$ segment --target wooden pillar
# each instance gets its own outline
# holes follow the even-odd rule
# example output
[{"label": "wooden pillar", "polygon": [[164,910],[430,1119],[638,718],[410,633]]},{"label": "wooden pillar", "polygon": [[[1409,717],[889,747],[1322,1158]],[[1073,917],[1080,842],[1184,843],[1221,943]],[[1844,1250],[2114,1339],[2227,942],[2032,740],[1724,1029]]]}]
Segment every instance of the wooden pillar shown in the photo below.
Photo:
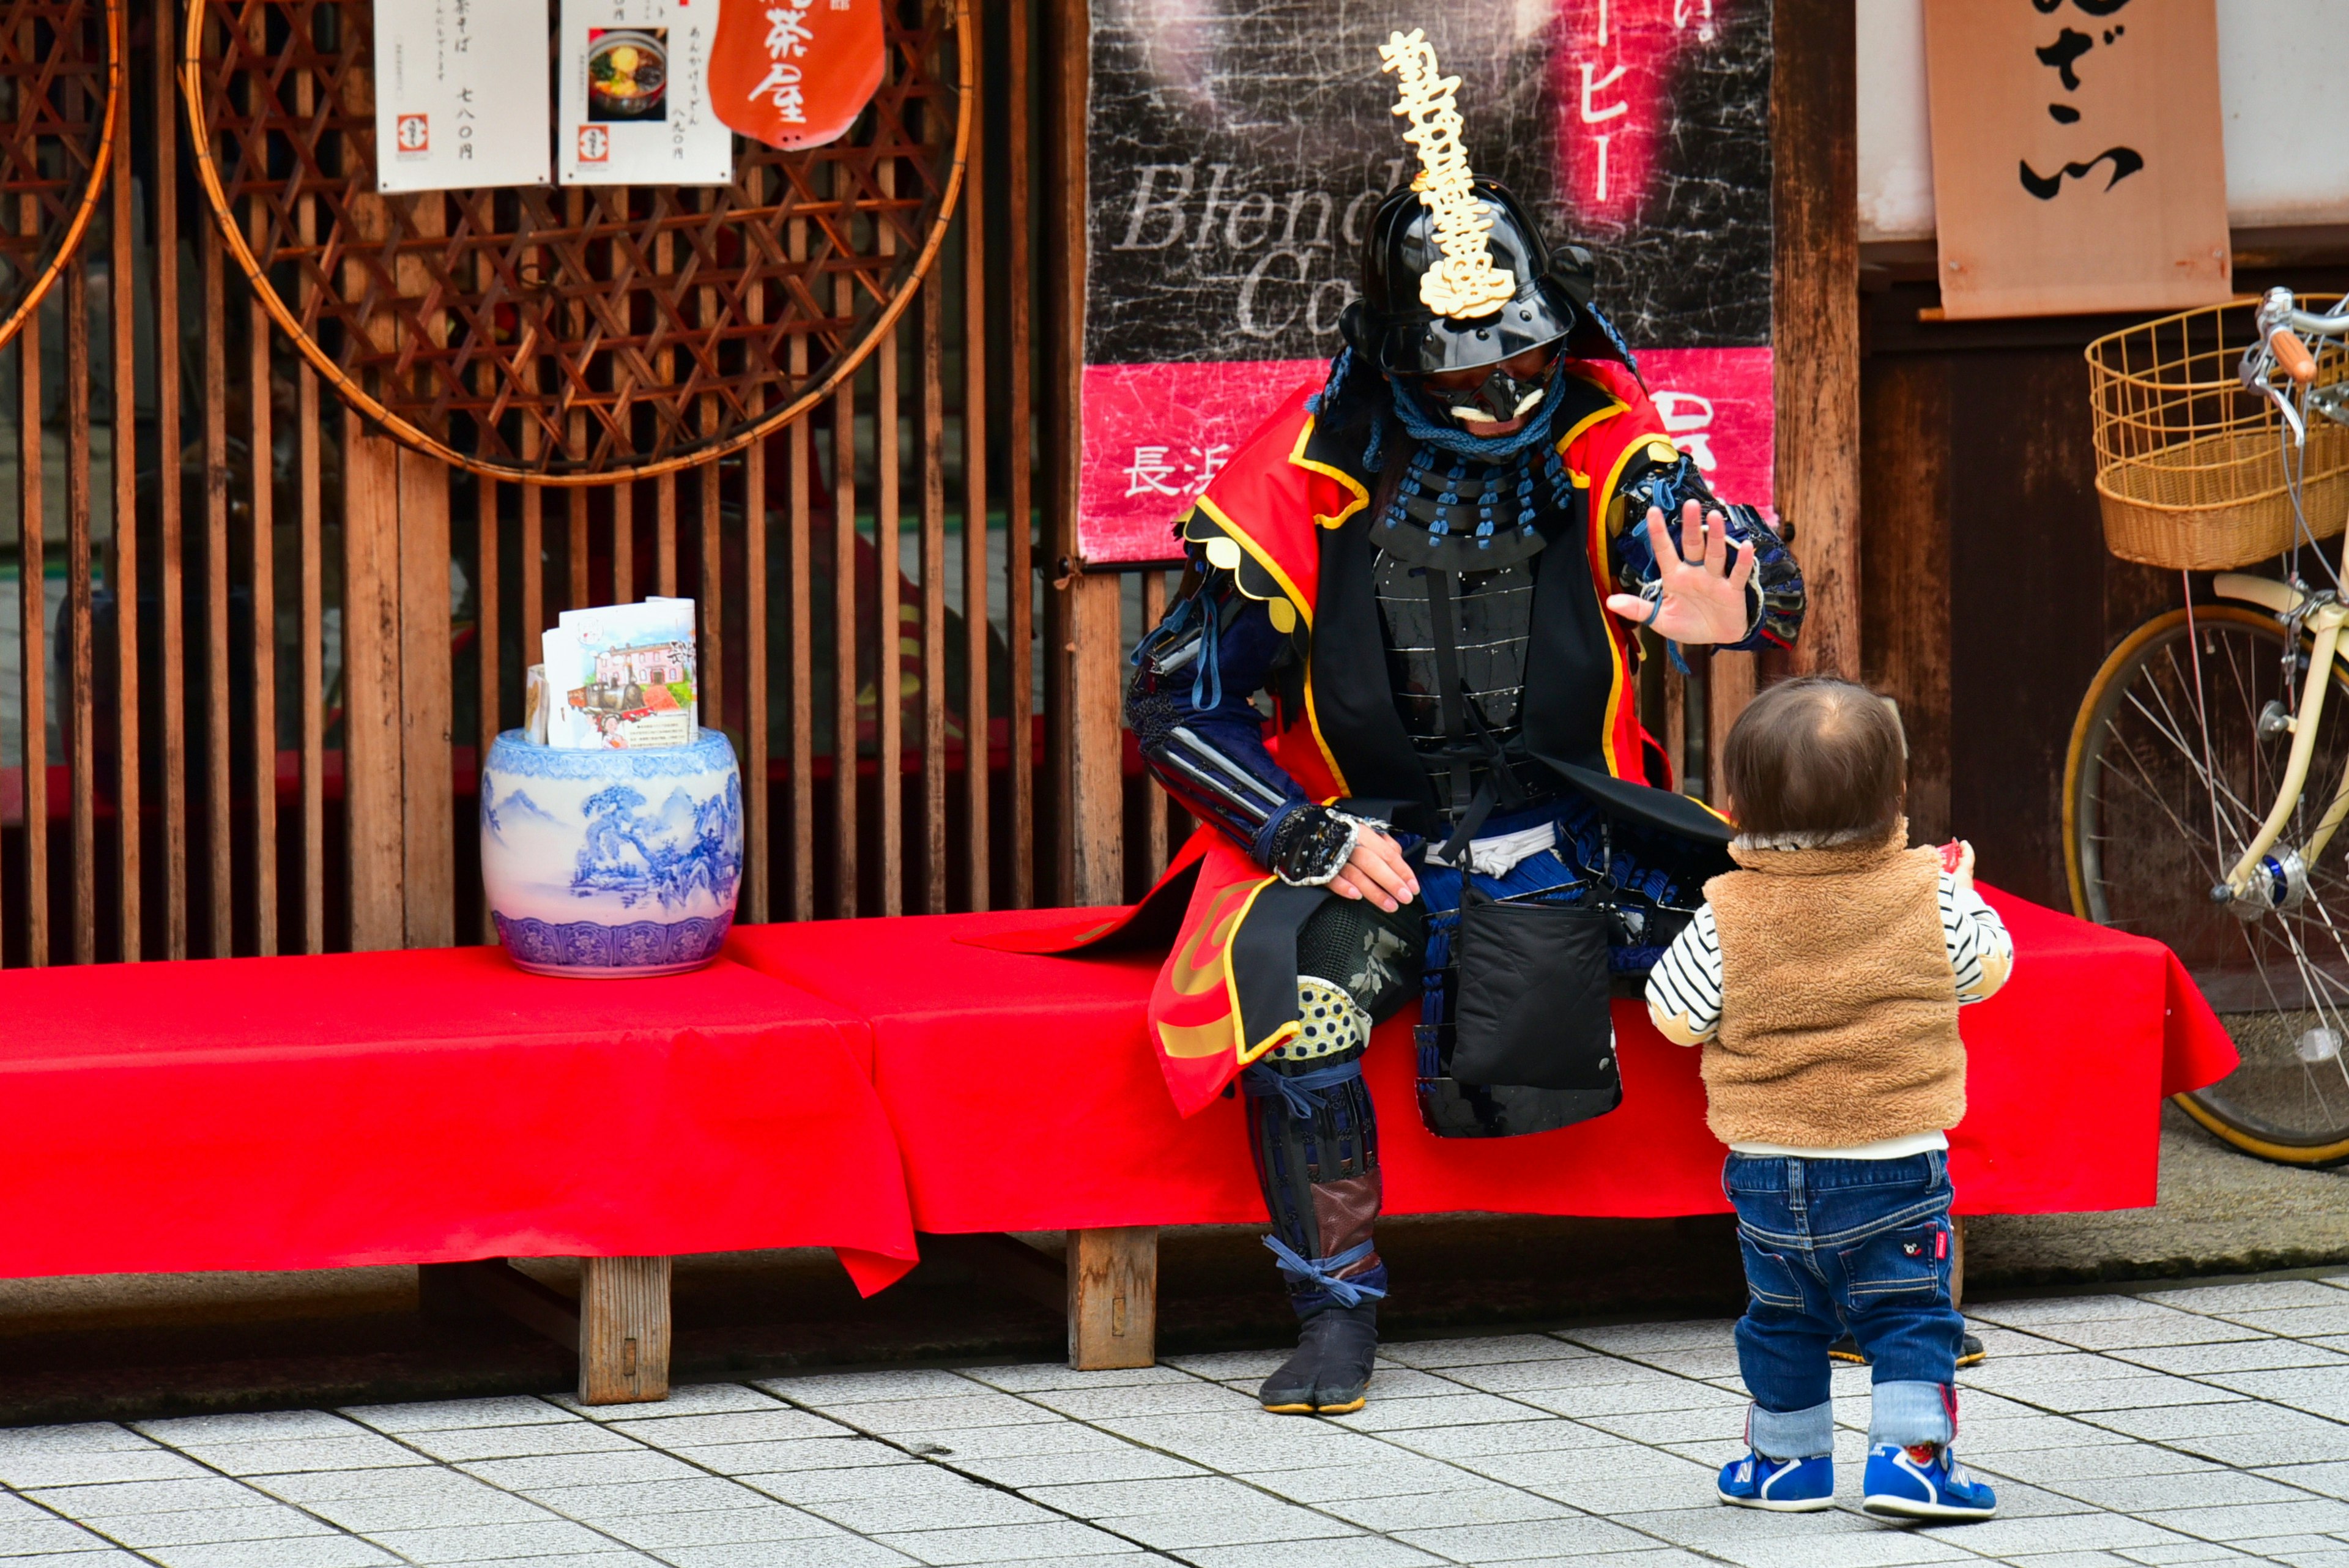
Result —
[{"label": "wooden pillar", "polygon": [[584,1258],[578,1343],[580,1364],[578,1398],[589,1405],[659,1401],[667,1398],[671,1338],[672,1259],[663,1257]]},{"label": "wooden pillar", "polygon": [[[1794,520],[1808,592],[1807,619],[1791,659],[1793,670],[1859,679],[1862,673],[1859,487],[1859,353],[1855,0],[1775,0],[1772,123],[1775,247],[1773,332],[1775,408],[1775,502],[1780,514]],[[1733,691],[1723,695],[1716,659],[1715,721],[1743,706]]]},{"label": "wooden pillar", "polygon": [[1114,575],[1079,575],[1068,583],[1068,680],[1073,899],[1079,905],[1115,905],[1125,898],[1122,702],[1124,665],[1121,619],[1122,579]]},{"label": "wooden pillar", "polygon": [[578,1356],[578,1398],[588,1405],[664,1401],[668,1396],[672,1335],[672,1261],[666,1257],[582,1258],[581,1296],[576,1302],[499,1259],[419,1266],[419,1308],[426,1317],[448,1321],[492,1311],[502,1314]]},{"label": "wooden pillar", "polygon": [[356,415],[345,414],[344,595],[345,775],[353,950],[450,945],[454,935],[448,479],[444,466],[366,431]]},{"label": "wooden pillar", "polygon": [[1124,1227],[1069,1231],[1067,1262],[1069,1365],[1080,1370],[1142,1367],[1154,1365],[1158,1234],[1155,1227]]}]

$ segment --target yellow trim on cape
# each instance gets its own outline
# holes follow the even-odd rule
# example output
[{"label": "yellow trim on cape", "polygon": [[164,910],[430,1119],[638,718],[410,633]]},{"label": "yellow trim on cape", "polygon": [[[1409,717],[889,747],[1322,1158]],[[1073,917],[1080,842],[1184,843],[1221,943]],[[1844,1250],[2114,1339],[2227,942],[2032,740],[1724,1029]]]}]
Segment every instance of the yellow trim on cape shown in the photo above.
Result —
[{"label": "yellow trim on cape", "polygon": [[1231,923],[1230,933],[1222,946],[1225,981],[1235,1047],[1241,1067],[1247,1066],[1273,1049],[1301,1033],[1302,1021],[1294,1017],[1275,1030],[1265,1041],[1250,1049],[1246,1038],[1246,1021],[1238,994],[1234,960],[1237,940],[1261,893],[1278,879],[1276,876],[1267,876],[1254,885]]},{"label": "yellow trim on cape", "polygon": [[1247,552],[1274,579],[1309,630],[1312,623],[1312,610],[1292,580],[1259,545],[1216,503],[1203,494],[1195,504],[1197,509],[1205,513],[1236,543]]},{"label": "yellow trim on cape", "polygon": [[[1603,626],[1609,628],[1610,646],[1614,641],[1605,592],[1599,585],[1603,580],[1611,585],[1608,548],[1610,537],[1606,525],[1607,512],[1625,467],[1634,455],[1643,452],[1649,439],[1664,439],[1661,432],[1632,437],[1619,452],[1604,483],[1592,497],[1589,546],[1594,571],[1594,593]],[[1619,649],[1611,659],[1610,691],[1606,710],[1602,753],[1611,776],[1623,777],[1614,748],[1618,721],[1624,694],[1627,659]]]},{"label": "yellow trim on cape", "polygon": [[1335,467],[1313,462],[1303,455],[1316,428],[1316,418],[1309,413],[1288,460],[1291,464],[1334,480],[1353,493],[1354,501],[1333,516],[1316,513],[1313,516],[1318,526],[1330,528],[1339,527],[1355,513],[1368,505],[1370,493],[1350,474]]}]

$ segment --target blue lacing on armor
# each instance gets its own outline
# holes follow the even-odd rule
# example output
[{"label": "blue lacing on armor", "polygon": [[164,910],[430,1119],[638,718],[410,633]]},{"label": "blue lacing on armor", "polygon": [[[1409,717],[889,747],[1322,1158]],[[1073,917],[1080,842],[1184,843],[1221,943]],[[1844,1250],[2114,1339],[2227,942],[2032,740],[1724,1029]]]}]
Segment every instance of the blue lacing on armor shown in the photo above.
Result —
[{"label": "blue lacing on armor", "polygon": [[1593,302],[1582,307],[1600,329],[1610,344],[1620,354],[1625,364],[1644,388],[1644,379],[1640,370],[1635,355],[1619,331],[1607,316]]},{"label": "blue lacing on armor", "polygon": [[1276,1236],[1262,1237],[1265,1245],[1274,1252],[1281,1273],[1295,1286],[1323,1293],[1343,1307],[1355,1307],[1367,1299],[1382,1299],[1388,1293],[1382,1285],[1366,1282],[1383,1271],[1373,1271],[1362,1279],[1339,1278],[1338,1271],[1358,1262],[1373,1252],[1374,1242],[1367,1241],[1329,1258],[1307,1260]]},{"label": "blue lacing on armor", "polygon": [[1308,1120],[1325,1105],[1324,1090],[1363,1076],[1362,1059],[1358,1054],[1343,1064],[1302,1074],[1283,1075],[1259,1064],[1252,1064],[1241,1075],[1243,1090],[1249,1098],[1281,1097],[1292,1119]]},{"label": "blue lacing on armor", "polygon": [[1307,411],[1317,416],[1340,395],[1346,379],[1354,369],[1355,362],[1351,348],[1348,346],[1333,359],[1330,370],[1322,388],[1309,398],[1305,405]]}]

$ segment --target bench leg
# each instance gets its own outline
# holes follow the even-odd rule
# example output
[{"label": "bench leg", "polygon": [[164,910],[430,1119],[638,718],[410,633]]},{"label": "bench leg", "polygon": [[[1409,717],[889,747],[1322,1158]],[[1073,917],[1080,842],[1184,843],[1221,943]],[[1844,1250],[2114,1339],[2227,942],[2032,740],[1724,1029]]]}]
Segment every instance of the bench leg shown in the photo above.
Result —
[{"label": "bench leg", "polygon": [[584,1258],[577,1345],[581,1369],[577,1394],[583,1404],[600,1405],[665,1400],[669,1394],[672,1259],[664,1257]]},{"label": "bench leg", "polygon": [[1069,1366],[1081,1370],[1144,1367],[1154,1364],[1155,1299],[1157,1278],[1157,1231],[1155,1227],[1124,1227],[1069,1231],[1066,1266]]}]

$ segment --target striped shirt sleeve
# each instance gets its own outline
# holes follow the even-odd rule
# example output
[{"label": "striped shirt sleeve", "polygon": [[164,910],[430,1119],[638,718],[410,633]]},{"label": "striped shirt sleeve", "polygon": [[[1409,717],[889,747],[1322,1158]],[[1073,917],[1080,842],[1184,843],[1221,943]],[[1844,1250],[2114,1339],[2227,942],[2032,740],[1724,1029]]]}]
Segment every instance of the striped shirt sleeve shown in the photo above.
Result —
[{"label": "striped shirt sleeve", "polygon": [[1723,969],[1714,916],[1708,904],[1701,907],[1651,973],[1645,993],[1652,1021],[1666,1038],[1681,1045],[1694,1045],[1715,1036],[1721,1019]]},{"label": "striped shirt sleeve", "polygon": [[2014,958],[2012,940],[2002,920],[1970,884],[1961,887],[1953,875],[1944,871],[1940,879],[1940,906],[1948,953],[1956,981],[1957,998],[1961,1004],[1982,1001],[1998,992],[2011,974]]}]

